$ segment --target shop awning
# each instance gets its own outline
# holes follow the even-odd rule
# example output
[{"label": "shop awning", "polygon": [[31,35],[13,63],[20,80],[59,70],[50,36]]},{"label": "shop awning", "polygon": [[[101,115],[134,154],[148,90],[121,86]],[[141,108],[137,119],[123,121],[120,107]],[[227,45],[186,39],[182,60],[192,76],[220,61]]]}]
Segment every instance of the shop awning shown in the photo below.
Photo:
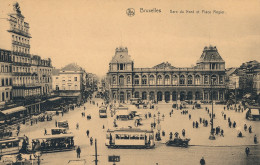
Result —
[{"label": "shop awning", "polygon": [[4,110],[0,112],[4,114],[7,115],[18,112],[23,111],[27,110],[26,109],[24,106],[20,106],[18,107],[17,107],[5,110]]},{"label": "shop awning", "polygon": [[258,109],[251,109],[251,115],[260,115],[260,110]]},{"label": "shop awning", "polygon": [[55,101],[61,99],[61,97],[55,97],[53,98],[47,100],[49,101]]}]

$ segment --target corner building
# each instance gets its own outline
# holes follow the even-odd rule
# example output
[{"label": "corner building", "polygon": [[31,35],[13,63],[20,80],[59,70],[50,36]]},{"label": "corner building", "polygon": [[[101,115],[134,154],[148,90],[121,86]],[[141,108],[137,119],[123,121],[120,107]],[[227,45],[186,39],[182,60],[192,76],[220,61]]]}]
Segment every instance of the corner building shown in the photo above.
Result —
[{"label": "corner building", "polygon": [[173,101],[194,100],[200,100],[207,101],[211,100],[211,92],[213,100],[224,100],[225,90],[225,62],[219,54],[217,48],[212,46],[204,48],[201,56],[194,67],[186,68],[177,68],[166,62],[157,65],[151,68],[134,68],[134,63],[129,54],[127,48],[116,48],[114,56],[109,64],[109,70],[107,74],[108,82],[109,83],[110,97],[111,101],[128,102],[132,98],[141,98],[148,101],[163,101],[168,102]]}]

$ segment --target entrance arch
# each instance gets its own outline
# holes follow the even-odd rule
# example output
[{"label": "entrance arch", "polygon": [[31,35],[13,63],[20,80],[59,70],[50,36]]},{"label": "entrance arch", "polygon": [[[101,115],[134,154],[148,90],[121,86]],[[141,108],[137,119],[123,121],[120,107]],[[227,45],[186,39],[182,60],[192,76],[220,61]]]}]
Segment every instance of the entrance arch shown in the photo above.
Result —
[{"label": "entrance arch", "polygon": [[147,92],[142,92],[142,100],[147,100]]},{"label": "entrance arch", "polygon": [[155,100],[155,95],[153,91],[152,91],[149,93],[150,97],[149,95],[150,99],[149,97],[150,100]]},{"label": "entrance arch", "polygon": [[211,99],[215,100],[218,100],[218,93],[215,91],[213,91],[213,98]]},{"label": "entrance arch", "polygon": [[124,92],[120,92],[120,103],[124,103]]},{"label": "entrance arch", "polygon": [[180,93],[180,101],[184,101],[186,99],[185,94],[184,90],[183,92],[182,90]]},{"label": "entrance arch", "polygon": [[187,100],[192,100],[193,98],[192,92],[190,90],[187,95]]},{"label": "entrance arch", "polygon": [[166,91],[165,94],[165,102],[169,102],[170,100],[170,92]]},{"label": "entrance arch", "polygon": [[134,96],[135,98],[139,98],[139,92],[135,92]]},{"label": "entrance arch", "polygon": [[162,92],[158,91],[160,92],[157,92],[157,101],[162,101]]},{"label": "entrance arch", "polygon": [[195,100],[200,100],[200,92],[198,90],[195,94]]},{"label": "entrance arch", "polygon": [[172,100],[175,101],[177,100],[177,92],[175,91],[173,92],[172,93]]}]

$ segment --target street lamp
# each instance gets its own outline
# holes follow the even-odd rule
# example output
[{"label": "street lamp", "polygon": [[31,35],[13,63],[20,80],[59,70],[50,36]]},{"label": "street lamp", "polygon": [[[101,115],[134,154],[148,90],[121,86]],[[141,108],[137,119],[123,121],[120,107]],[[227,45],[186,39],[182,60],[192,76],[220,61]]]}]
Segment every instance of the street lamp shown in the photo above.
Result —
[{"label": "street lamp", "polygon": [[158,130],[157,135],[157,141],[160,141],[161,140],[160,133],[161,128],[160,121],[160,113],[158,110],[158,115],[157,128],[157,132]]},{"label": "street lamp", "polygon": [[212,76],[211,77],[211,96],[212,108],[211,123],[211,130],[209,138],[211,140],[215,140],[216,139],[214,135],[213,120],[213,115],[214,117],[213,112],[213,91],[212,86],[213,88],[214,83],[216,80],[216,76],[214,75]]}]

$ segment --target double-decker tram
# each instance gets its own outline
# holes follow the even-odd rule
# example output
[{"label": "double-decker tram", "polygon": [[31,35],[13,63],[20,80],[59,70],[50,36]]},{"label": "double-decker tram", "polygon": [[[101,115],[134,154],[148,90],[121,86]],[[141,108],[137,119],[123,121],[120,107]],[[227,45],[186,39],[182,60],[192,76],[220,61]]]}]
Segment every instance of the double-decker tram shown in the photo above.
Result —
[{"label": "double-decker tram", "polygon": [[147,130],[143,130],[135,128],[119,128],[121,129],[109,130],[110,129],[107,130],[106,139],[106,146],[109,148],[152,148],[155,146],[154,139],[154,133],[151,129],[151,131]]},{"label": "double-decker tram", "polygon": [[56,152],[73,150],[75,149],[74,142],[74,135],[72,134],[58,134],[54,135],[46,135],[42,137],[32,139],[32,143],[31,147],[32,151],[40,151],[44,153],[52,152]]},{"label": "double-decker tram", "polygon": [[20,144],[20,139],[16,137],[7,137],[9,138],[0,139],[0,156],[3,155],[15,154],[19,153],[20,147],[19,148]]}]

